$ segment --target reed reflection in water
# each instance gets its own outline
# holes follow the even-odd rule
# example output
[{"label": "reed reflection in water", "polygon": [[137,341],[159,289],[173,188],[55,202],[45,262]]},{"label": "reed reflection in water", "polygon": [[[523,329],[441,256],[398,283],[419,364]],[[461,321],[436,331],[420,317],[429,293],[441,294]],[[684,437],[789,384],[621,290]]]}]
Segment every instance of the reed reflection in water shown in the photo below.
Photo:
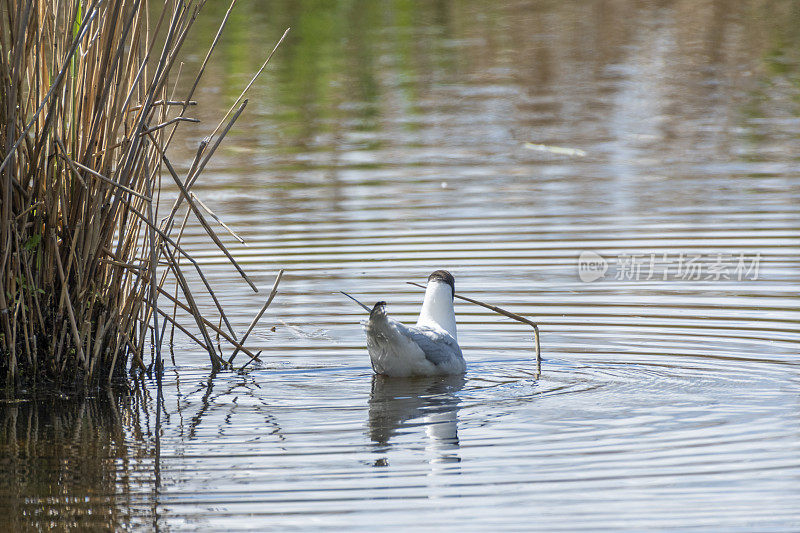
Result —
[{"label": "reed reflection in water", "polygon": [[3,528],[8,531],[41,530],[126,530],[149,525],[156,513],[158,457],[153,442],[154,434],[148,424],[152,401],[146,388],[132,394],[109,391],[99,397],[72,399],[52,396],[33,400],[0,403],[0,514]]}]

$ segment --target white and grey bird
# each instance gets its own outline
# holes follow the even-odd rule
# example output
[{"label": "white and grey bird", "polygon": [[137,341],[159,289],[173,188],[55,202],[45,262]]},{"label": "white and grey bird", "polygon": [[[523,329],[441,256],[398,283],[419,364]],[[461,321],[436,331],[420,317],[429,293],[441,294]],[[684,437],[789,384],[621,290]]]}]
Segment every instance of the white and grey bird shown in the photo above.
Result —
[{"label": "white and grey bird", "polygon": [[458,343],[453,302],[454,298],[454,277],[446,270],[437,270],[429,276],[425,296],[416,326],[407,326],[389,317],[386,313],[386,301],[377,302],[371,309],[348,294],[344,294],[355,301],[370,313],[369,319],[363,322],[367,340],[367,345],[373,369],[378,374],[399,377],[464,374],[466,365]]}]

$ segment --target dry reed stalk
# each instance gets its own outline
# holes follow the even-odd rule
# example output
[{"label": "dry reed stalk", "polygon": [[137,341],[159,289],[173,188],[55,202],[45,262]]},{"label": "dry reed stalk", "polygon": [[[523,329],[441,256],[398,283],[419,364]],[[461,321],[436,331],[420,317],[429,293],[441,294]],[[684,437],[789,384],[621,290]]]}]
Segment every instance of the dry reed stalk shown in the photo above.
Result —
[{"label": "dry reed stalk", "polygon": [[[490,304],[485,303],[475,299],[455,294],[454,297],[480,306],[517,321],[531,326],[534,330],[535,353],[537,368],[536,374],[539,375],[541,371],[541,354],[538,325],[525,317]],[[414,282],[407,282],[408,284],[425,289],[424,285]]]},{"label": "dry reed stalk", "polygon": [[[259,313],[255,316],[247,330],[240,340],[243,344],[273,300],[277,293],[278,286],[284,273],[284,269],[281,269],[276,277],[273,287],[268,298]],[[240,348],[236,348],[228,359],[228,363],[232,364],[234,359]],[[252,358],[248,363],[253,360]]]},{"label": "dry reed stalk", "polygon": [[[166,156],[177,127],[197,120],[183,115],[195,102],[192,97],[235,4],[233,0],[185,99],[175,96],[177,84],[169,85],[170,73],[205,0],[167,0],[162,4],[131,0],[0,0],[0,186],[0,373],[6,374],[5,388],[42,381],[64,384],[100,385],[124,376],[129,367],[144,369],[146,348],[151,347],[156,370],[161,368],[160,345],[166,323],[174,325],[207,352],[214,369],[229,365],[212,343],[212,332],[253,360],[258,358],[237,337],[199,264],[179,244],[185,223],[174,233],[173,220],[183,202],[211,239],[253,289],[257,290],[203,214],[207,213],[238,238],[190,189],[246,105],[246,99],[228,122],[226,113],[211,138],[202,140],[187,175],[180,177]],[[228,333],[200,314],[199,296],[210,296]],[[177,184],[178,194],[170,199],[160,183],[165,171],[168,182]],[[194,325],[179,324],[178,309],[191,314]],[[176,291],[173,297],[162,288],[167,279],[175,279]],[[189,283],[199,277],[204,293],[193,294]],[[157,302],[162,295],[173,309],[168,314]],[[168,214],[158,223],[159,210],[169,205]]]}]

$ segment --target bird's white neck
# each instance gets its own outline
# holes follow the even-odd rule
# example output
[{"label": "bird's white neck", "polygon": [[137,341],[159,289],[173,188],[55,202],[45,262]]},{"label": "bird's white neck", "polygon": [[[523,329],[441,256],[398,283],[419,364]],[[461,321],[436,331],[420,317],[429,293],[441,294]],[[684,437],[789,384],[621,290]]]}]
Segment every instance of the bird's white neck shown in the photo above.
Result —
[{"label": "bird's white neck", "polygon": [[453,303],[453,296],[451,286],[447,283],[440,281],[433,280],[428,283],[420,314],[417,323],[418,326],[437,326],[445,330],[457,341],[456,324]]}]

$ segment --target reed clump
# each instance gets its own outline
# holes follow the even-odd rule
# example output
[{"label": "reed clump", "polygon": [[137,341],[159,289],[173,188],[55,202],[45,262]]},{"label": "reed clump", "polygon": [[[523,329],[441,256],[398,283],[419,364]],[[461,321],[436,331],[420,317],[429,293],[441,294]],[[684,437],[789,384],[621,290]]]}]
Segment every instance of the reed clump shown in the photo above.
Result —
[{"label": "reed clump", "polygon": [[[178,53],[204,2],[171,0],[152,4],[135,0],[0,0],[0,180],[0,373],[6,376],[5,386],[44,382],[97,385],[124,376],[128,368],[146,369],[161,365],[160,348],[165,324],[181,329],[208,351],[214,369],[226,365],[211,337],[216,334],[254,359],[255,355],[240,345],[215,296],[221,324],[201,316],[188,277],[202,280],[209,294],[214,295],[196,263],[179,242],[189,213],[193,215],[251,286],[255,288],[218,237],[190,189],[245,106],[246,100],[199,146],[189,172],[179,177],[167,154],[176,128],[189,119],[193,94],[227,19],[227,14],[188,93],[177,97],[171,73],[179,69]],[[190,323],[182,326],[176,318],[178,310],[187,311]],[[168,199],[162,181],[178,192]],[[175,221],[180,209],[184,209],[183,224]],[[159,308],[159,298],[168,300],[166,309]]]}]

